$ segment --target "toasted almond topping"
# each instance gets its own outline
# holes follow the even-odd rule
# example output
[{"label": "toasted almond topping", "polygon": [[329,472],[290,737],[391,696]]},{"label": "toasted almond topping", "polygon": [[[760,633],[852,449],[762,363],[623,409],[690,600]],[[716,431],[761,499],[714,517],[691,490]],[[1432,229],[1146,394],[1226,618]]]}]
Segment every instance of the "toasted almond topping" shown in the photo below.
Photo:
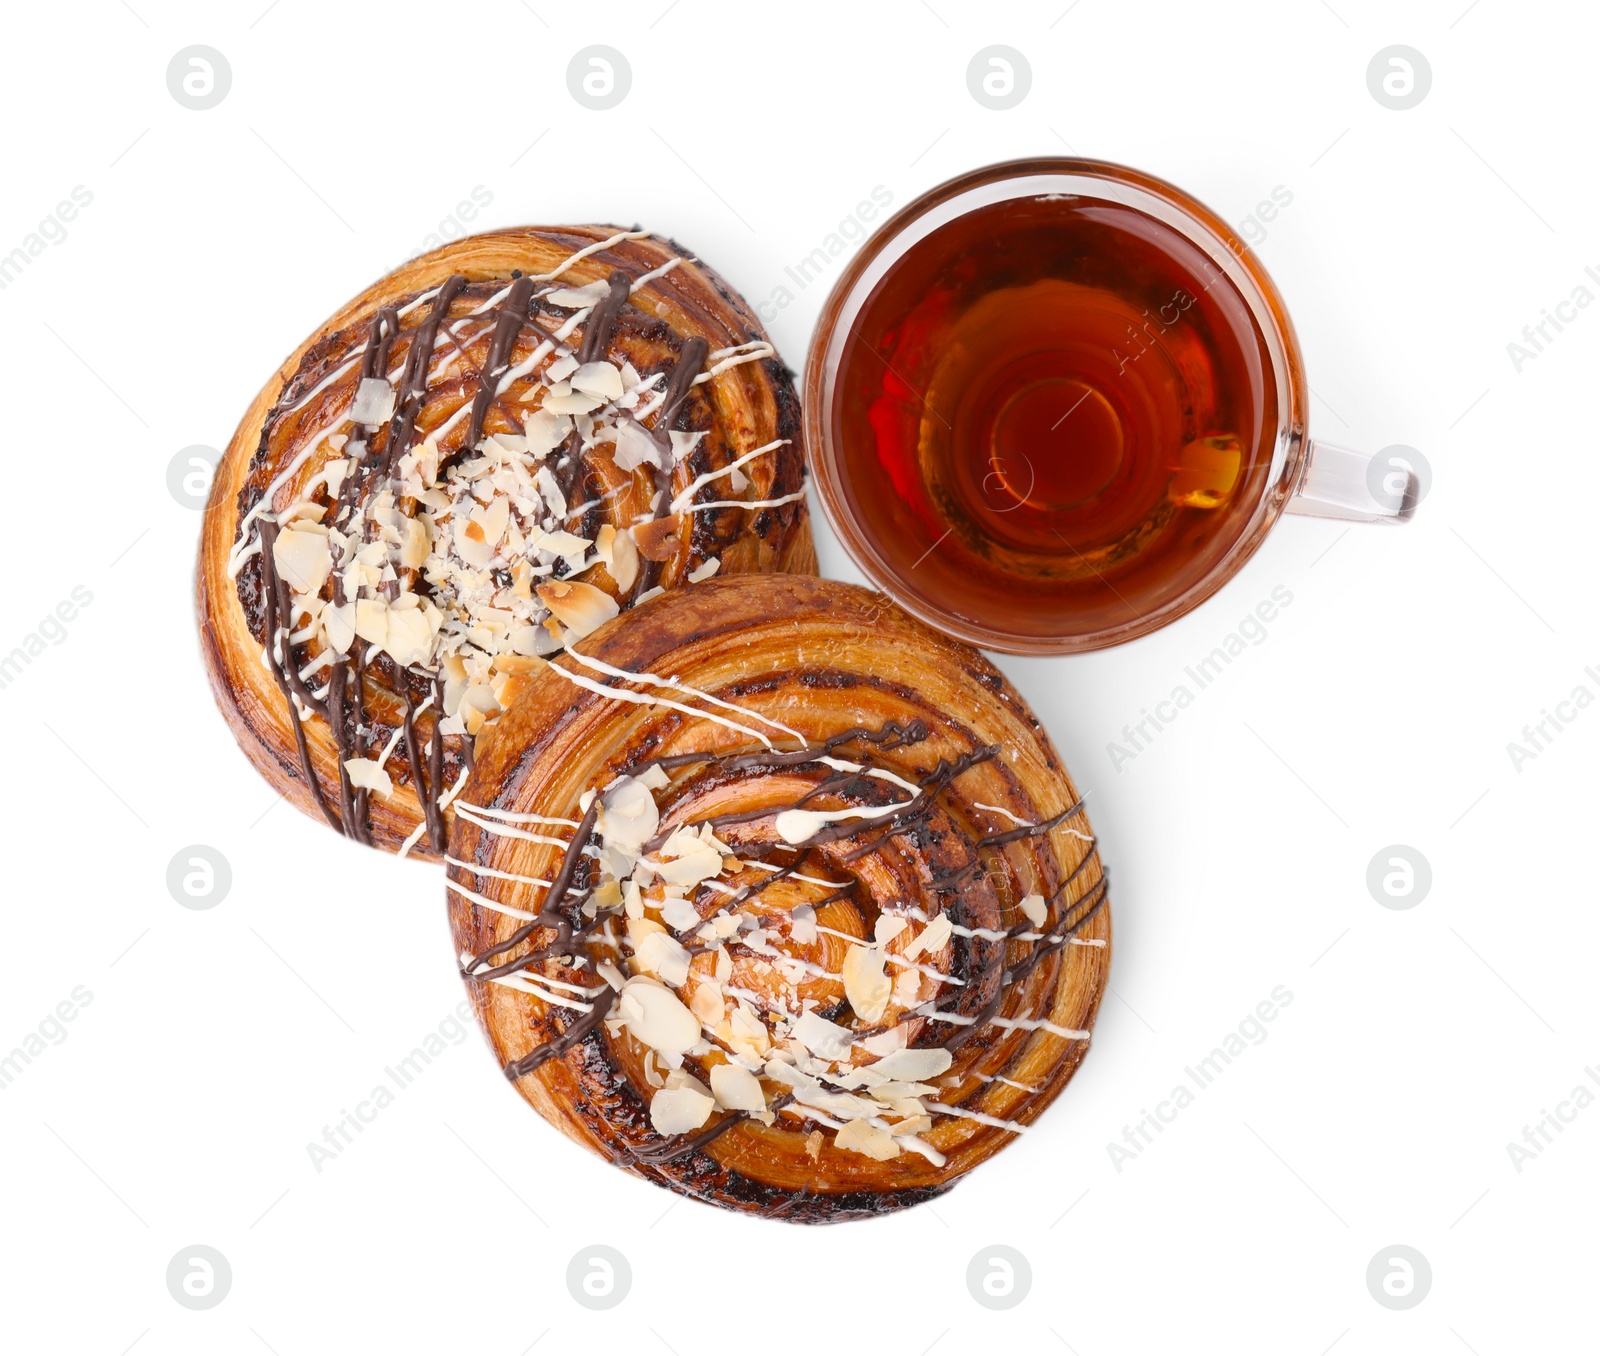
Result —
[{"label": "toasted almond topping", "polygon": [[585,583],[562,581],[539,586],[536,592],[550,611],[571,633],[571,639],[581,639],[618,614],[619,609],[616,600],[596,587]]},{"label": "toasted almond topping", "polygon": [[650,1105],[651,1124],[660,1135],[673,1135],[687,1133],[701,1128],[714,1110],[715,1104],[712,1097],[692,1086],[686,1085],[673,1088],[662,1088],[653,1094]]},{"label": "toasted almond topping", "polygon": [[329,644],[341,654],[347,654],[355,638],[355,605],[347,603],[341,606],[331,606],[325,609],[322,616]]},{"label": "toasted almond topping", "polygon": [[374,646],[383,647],[387,641],[388,613],[386,602],[381,599],[359,599],[355,605],[355,631],[358,636]]},{"label": "toasted almond topping", "polygon": [[366,789],[386,798],[392,794],[393,786],[389,776],[375,759],[352,758],[345,761],[344,766],[352,786]]},{"label": "toasted almond topping", "polygon": [[389,419],[394,412],[395,394],[387,379],[380,377],[366,377],[359,382],[356,395],[352,403],[349,416],[354,423],[366,425],[378,425]]},{"label": "toasted almond topping", "polygon": [[1035,927],[1042,927],[1048,916],[1048,908],[1042,895],[1036,893],[1032,893],[1025,896],[1020,902],[1019,907],[1023,913]]},{"label": "toasted almond topping", "polygon": [[721,986],[716,980],[702,980],[692,994],[690,1004],[691,1011],[702,1024],[715,1027],[725,1019],[725,1002]]},{"label": "toasted almond topping", "polygon": [[632,535],[625,531],[616,534],[613,549],[613,558],[608,567],[619,589],[626,591],[632,588],[638,576],[639,564],[639,552]]},{"label": "toasted almond topping", "polygon": [[657,519],[647,524],[638,525],[630,529],[639,553],[649,559],[661,562],[671,560],[678,550],[680,542],[676,532],[676,518],[669,517]]},{"label": "toasted almond topping", "polygon": [[325,532],[314,532],[297,526],[280,531],[274,543],[273,556],[276,569],[295,593],[313,594],[319,591],[331,572],[332,562],[328,538]]},{"label": "toasted almond topping", "polygon": [[813,1130],[805,1139],[805,1150],[812,1161],[818,1161],[824,1141],[824,1136],[820,1130]]},{"label": "toasted almond topping", "polygon": [[886,1161],[899,1155],[900,1149],[888,1132],[872,1125],[867,1119],[857,1118],[849,1121],[835,1134],[834,1143],[836,1148],[862,1154],[879,1161]]},{"label": "toasted almond topping", "polygon": [[734,1063],[720,1063],[712,1068],[709,1076],[711,1089],[718,1105],[726,1110],[757,1112],[766,1110],[766,1100],[759,1080],[753,1073]]},{"label": "toasted almond topping", "polygon": [[925,1048],[905,1048],[888,1053],[867,1067],[875,1074],[900,1082],[917,1082],[943,1074],[952,1066],[952,1054],[942,1047]]},{"label": "toasted almond topping", "polygon": [[629,980],[618,1000],[618,1013],[631,1035],[649,1048],[668,1054],[683,1054],[699,1041],[701,1032],[700,1023],[672,990],[653,979],[637,976]]},{"label": "toasted almond topping", "polygon": [[892,995],[893,983],[884,972],[885,958],[882,949],[853,944],[846,953],[842,968],[846,996],[861,1021],[870,1026],[881,1018]]},{"label": "toasted almond topping", "polygon": [[622,422],[617,426],[615,434],[616,448],[612,458],[620,470],[631,472],[646,464],[660,467],[661,459],[656,443],[648,432],[640,425],[630,419]]},{"label": "toasted almond topping", "polygon": [[930,921],[905,949],[904,954],[907,959],[912,959],[925,952],[932,954],[942,949],[948,942],[952,934],[952,925],[947,915],[941,914]]},{"label": "toasted almond topping", "polygon": [[570,376],[570,384],[573,389],[600,396],[607,400],[618,400],[624,393],[621,371],[609,361],[596,361],[579,366]]},{"label": "toasted almond topping", "polygon": [[617,846],[635,854],[655,833],[659,823],[659,811],[650,789],[635,777],[622,777],[604,794],[596,825],[608,846]]}]

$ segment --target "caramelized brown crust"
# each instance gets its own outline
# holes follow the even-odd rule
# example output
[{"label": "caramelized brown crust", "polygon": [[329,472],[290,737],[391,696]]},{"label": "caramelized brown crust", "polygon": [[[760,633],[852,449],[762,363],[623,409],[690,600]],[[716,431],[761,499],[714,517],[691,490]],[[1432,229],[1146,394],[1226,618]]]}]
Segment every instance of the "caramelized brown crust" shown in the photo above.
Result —
[{"label": "caramelized brown crust", "polygon": [[[451,419],[483,391],[505,290],[518,273],[539,276],[597,242],[612,242],[534,289],[530,317],[512,331],[507,364],[514,365],[575,311],[540,299],[540,293],[623,277],[636,280],[681,256],[683,260],[612,309],[597,357],[630,364],[642,378],[660,373],[659,393],[678,365],[742,346],[756,354],[689,388],[672,410],[671,428],[707,435],[671,469],[671,489],[652,505],[658,475],[649,464],[620,473],[607,456],[582,455],[570,501],[606,496],[566,526],[591,539],[604,524],[637,525],[654,547],[625,589],[602,562],[575,576],[626,604],[652,586],[677,587],[691,569],[716,556],[721,574],[816,569],[803,496],[777,506],[666,513],[663,506],[695,480],[757,447],[782,440],[782,446],[742,468],[749,487],[736,494],[725,477],[698,492],[695,502],[786,499],[803,490],[804,460],[793,377],[766,348],[760,323],[720,277],[672,242],[650,236],[622,239],[613,227],[532,227],[473,236],[416,258],[353,298],[292,353],[251,404],[218,467],[204,520],[196,591],[202,648],[214,695],[236,738],[258,770],[299,809],[371,844],[395,850],[423,821],[416,769],[434,801],[458,781],[472,757],[469,735],[432,732],[444,691],[418,663],[404,675],[388,655],[357,642],[338,689],[312,704],[313,718],[296,723],[284,686],[264,662],[273,583],[264,551],[229,560],[303,496],[339,449],[317,440],[346,417],[362,374],[362,348],[375,349],[385,307],[402,318],[384,340],[385,367],[403,364],[417,325],[431,313],[430,289],[459,286],[441,321],[458,332],[438,349],[441,380],[425,370],[427,389],[413,428],[401,439],[402,410],[372,432],[363,501],[386,484],[385,451],[402,454],[442,427],[441,463],[467,454],[467,430],[523,432],[516,420],[538,407],[518,400],[538,371],[485,402],[481,417]],[[384,764],[394,786],[388,797],[353,786],[341,766],[351,756],[374,758],[406,723],[407,699],[417,714],[414,741],[403,733]],[[320,657],[316,639],[293,644],[283,683]],[[436,858],[446,830],[442,813],[412,850]],[[313,450],[264,506],[262,496],[309,446]],[[331,678],[326,666],[304,683],[301,700]],[[569,335],[579,347],[601,307]],[[667,426],[657,416],[652,432],[665,452]],[[341,504],[324,486],[329,522]],[[455,323],[491,302],[478,321]],[[338,580],[321,589],[330,602]]]},{"label": "caramelized brown crust", "polygon": [[[654,600],[595,632],[537,677],[502,721],[464,788],[449,855],[484,871],[450,866],[449,916],[470,993],[496,1057],[524,1096],[557,1129],[631,1173],[713,1204],[806,1222],[827,1222],[896,1210],[934,1196],[1018,1136],[1061,1091],[1080,1063],[1108,975],[1110,922],[1103,870],[1078,796],[1049,739],[1015,690],[979,653],[920,624],[876,593],[816,578],[769,576],[712,580]],[[774,1124],[718,1109],[698,1132],[664,1135],[652,1127],[652,1099],[665,1067],[618,1017],[624,1005],[598,967],[614,962],[634,985],[628,947],[606,941],[632,925],[601,873],[606,838],[591,838],[599,802],[583,796],[660,765],[658,852],[670,828],[707,823],[737,859],[731,872],[688,891],[698,919],[671,931],[694,954],[687,983],[670,986],[687,1006],[719,963],[700,925],[736,904],[762,928],[727,943],[730,990],[763,997],[759,1015],[779,1051],[784,1030],[774,1020],[807,1005],[860,1038],[902,1029],[912,1051],[948,1048],[953,1062],[922,1101],[939,1104],[921,1138],[943,1162],[909,1149],[882,1160],[834,1143],[837,1127],[783,1103],[783,1084],[763,1079]],[[919,961],[945,979],[915,978],[898,954],[890,973],[908,983],[869,1024],[837,981],[845,952],[876,937],[884,912],[913,921],[886,949],[897,953],[943,915],[955,933]],[[858,809],[861,819],[828,821],[809,848],[788,846],[773,816],[800,801],[807,810]],[[707,1023],[708,1048],[683,1062],[704,1084],[733,1047]],[[566,977],[568,998],[590,985],[590,1010],[553,1006],[527,990]],[[677,680],[669,686],[617,678],[607,668]],[[826,929],[795,928],[803,904]],[[656,705],[610,697],[608,691],[650,696]],[[847,1059],[870,1066],[873,1056],[854,1045]]]}]

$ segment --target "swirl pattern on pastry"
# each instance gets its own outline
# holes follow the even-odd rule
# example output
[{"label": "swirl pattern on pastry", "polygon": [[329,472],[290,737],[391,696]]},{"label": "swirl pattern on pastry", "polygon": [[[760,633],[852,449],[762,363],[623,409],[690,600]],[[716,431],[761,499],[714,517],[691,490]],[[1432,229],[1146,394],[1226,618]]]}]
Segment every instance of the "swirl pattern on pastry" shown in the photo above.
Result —
[{"label": "swirl pattern on pastry", "polygon": [[653,593],[718,572],[815,569],[804,499],[804,464],[793,384],[753,315],[716,275],[671,244],[639,230],[536,227],[471,237],[419,258],[357,296],[293,355],[248,412],[218,469],[206,514],[198,588],[204,650],[215,694],[236,735],[260,770],[302,809],[359,841],[437,857],[446,846],[450,809],[483,735],[544,657]]},{"label": "swirl pattern on pastry", "polygon": [[875,593],[815,578],[749,577],[712,580],[657,599],[552,658],[505,717],[461,795],[447,863],[450,916],[462,972],[498,1061],[528,1101],[567,1135],[637,1175],[718,1205],[809,1223],[892,1211],[931,1197],[1026,1130],[1079,1067],[1108,973],[1110,924],[1104,873],[1081,801],[1044,732],[1009,683],[976,651],[933,632]]}]

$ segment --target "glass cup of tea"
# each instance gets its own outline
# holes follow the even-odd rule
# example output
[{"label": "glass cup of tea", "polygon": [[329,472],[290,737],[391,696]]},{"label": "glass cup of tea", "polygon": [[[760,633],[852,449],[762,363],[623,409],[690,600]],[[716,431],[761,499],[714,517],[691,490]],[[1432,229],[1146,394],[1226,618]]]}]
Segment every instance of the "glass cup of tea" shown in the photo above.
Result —
[{"label": "glass cup of tea", "polygon": [[977,169],[931,190],[889,219],[854,257],[828,298],[808,353],[803,414],[815,483],[826,512],[852,558],[878,586],[922,620],[985,649],[1022,654],[1070,654],[1130,641],[1186,614],[1231,579],[1284,512],[1391,524],[1411,518],[1419,489],[1414,471],[1307,437],[1307,385],[1299,346],[1281,297],[1254,253],[1218,215],[1168,183],[1129,168],[1086,159],[1041,158]]}]

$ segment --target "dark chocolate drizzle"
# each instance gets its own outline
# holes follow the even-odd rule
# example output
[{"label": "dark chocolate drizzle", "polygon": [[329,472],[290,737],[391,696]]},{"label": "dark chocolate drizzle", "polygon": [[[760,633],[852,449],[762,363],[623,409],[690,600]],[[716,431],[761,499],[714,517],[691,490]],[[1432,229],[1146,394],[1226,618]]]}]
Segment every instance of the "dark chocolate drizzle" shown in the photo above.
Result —
[{"label": "dark chocolate drizzle", "polygon": [[[718,778],[781,768],[829,771],[820,760],[853,743],[862,770],[822,776],[793,803],[798,807],[819,796],[850,791],[886,795],[881,781],[868,782],[872,754],[921,742],[931,733],[925,721],[889,722],[875,731],[858,726],[797,750],[761,749],[732,753],[690,753],[634,759],[622,775],[637,775],[653,766],[670,772],[697,767],[713,769]],[[997,1016],[1014,987],[1070,943],[1106,904],[1108,883],[1105,874],[1070,907],[1057,907],[1077,880],[1098,860],[1097,841],[1091,838],[1076,866],[1059,881],[1048,902],[1061,916],[1039,935],[1027,918],[1005,930],[1001,944],[988,943],[996,971],[993,992],[947,1038],[933,1042],[953,1051],[971,1041]],[[576,927],[577,909],[562,910],[574,871],[593,839],[599,798],[594,799],[570,842],[538,916],[463,967],[467,977],[480,983],[548,960],[564,963],[563,975],[583,975],[583,948],[597,934],[598,922]],[[997,756],[1001,746],[987,745],[939,762],[927,773],[911,803],[870,827],[882,829],[869,841],[841,853],[841,861],[854,861],[897,835],[925,831],[943,793],[959,776]],[[704,1152],[723,1135],[753,1119],[748,1112],[724,1112],[714,1123],[692,1133],[625,1140],[622,1148],[633,1162],[650,1171],[689,1161],[703,1165],[703,1172],[727,1172]],[[504,1068],[508,1079],[523,1078],[551,1060],[574,1054],[587,1064],[602,1053],[575,1054],[613,1008],[616,992],[607,986],[591,1010],[568,1020],[562,1030]],[[717,911],[733,910],[774,883],[798,872],[812,848],[862,835],[861,823],[832,824],[801,844],[772,844],[796,855],[762,880],[716,900]],[[976,838],[973,848],[983,852],[1041,836],[1082,812],[1081,798],[1062,812],[1019,830]],[[816,1209],[807,1206],[808,1193],[779,1193],[761,1211],[774,1217],[792,1210],[812,1221],[842,1217],[822,1204],[841,1198],[820,1197]],[[985,868],[976,857],[964,867],[929,878],[934,891],[955,891]],[[957,1011],[961,994],[906,1011],[900,1021]],[[748,822],[778,813],[771,807],[692,822],[720,826]],[[486,969],[480,967],[533,938],[541,929],[553,934],[515,958]],[[852,896],[860,883],[856,880],[811,904],[815,910]],[[1029,944],[1028,955],[1007,969],[1003,961],[1006,943]],[[670,1188],[694,1195],[691,1175],[656,1177]],[[742,1190],[777,1191],[734,1174]],[[792,1104],[794,1093],[783,1093],[770,1104],[774,1112]],[[665,829],[642,848],[647,853],[666,840]],[[858,1041],[887,1028],[852,1032]],[[959,896],[944,912],[960,913]],[[691,955],[715,949],[709,945],[691,948]],[[738,950],[737,935],[727,944]],[[813,1123],[802,1115],[800,1127]]]},{"label": "dark chocolate drizzle", "polygon": [[[318,810],[337,832],[369,846],[374,840],[369,791],[351,784],[345,760],[365,756],[373,741],[366,706],[367,643],[357,638],[348,655],[338,653],[329,665],[327,699],[318,699],[300,675],[289,636],[291,599],[288,585],[278,574],[271,551],[281,527],[268,514],[260,519],[262,600],[272,671],[288,705],[303,774]],[[386,377],[397,341],[406,345],[396,407],[385,426],[359,425],[342,450],[353,461],[326,519],[337,524],[387,476],[401,513],[414,517],[417,505],[401,496],[400,465],[416,438],[419,418],[428,398],[428,377],[440,332],[466,356],[449,327],[451,308],[469,285],[466,276],[454,273],[439,286],[422,321],[406,331],[396,305],[383,305],[368,322],[358,378]],[[422,810],[428,844],[435,853],[444,853],[449,832],[440,802],[445,786],[443,675],[436,671],[400,671],[396,665],[395,678],[404,707],[402,740],[407,768]],[[539,313],[532,277],[516,273],[495,314],[486,356],[478,371],[464,447],[476,447],[522,331]],[[607,277],[608,291],[587,317],[575,355],[580,363],[602,359],[631,295],[632,279],[617,269]],[[679,413],[710,348],[704,339],[694,335],[681,344],[651,436],[666,445],[665,431]],[[335,808],[317,778],[295,702],[329,723],[337,753],[338,790]],[[569,450],[567,475],[557,474],[566,495],[583,466],[574,444]],[[475,754],[473,737],[461,736],[456,757],[469,770]],[[342,572],[332,574],[332,603],[347,605]],[[432,720],[423,725],[418,694],[432,689]],[[670,497],[671,461],[669,446],[663,459],[667,494],[658,498],[658,513]],[[660,565],[644,560],[640,573],[656,581]],[[291,386],[287,384],[276,411],[287,407]],[[391,596],[399,592],[399,578],[384,586]],[[649,586],[636,585],[628,602]]]}]

